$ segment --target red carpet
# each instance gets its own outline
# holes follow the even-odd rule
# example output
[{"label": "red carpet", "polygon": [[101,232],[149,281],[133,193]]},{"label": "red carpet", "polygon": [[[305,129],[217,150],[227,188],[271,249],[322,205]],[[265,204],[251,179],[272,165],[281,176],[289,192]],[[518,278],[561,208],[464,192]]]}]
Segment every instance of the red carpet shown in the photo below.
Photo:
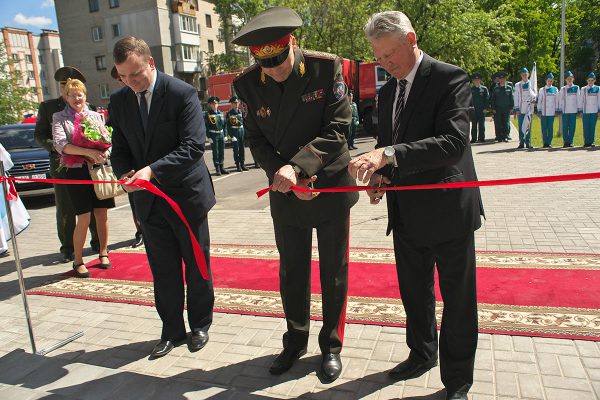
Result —
[{"label": "red carpet", "polygon": [[[478,254],[478,296],[481,332],[487,332],[600,340],[600,256],[588,254],[482,252]],[[278,263],[276,250],[271,246],[249,246],[213,245],[211,265],[217,296],[216,308],[222,311],[264,315],[282,315],[278,292]],[[349,282],[348,321],[389,325],[403,325],[404,312],[401,306],[392,250],[386,249],[351,249]],[[30,293],[145,304],[153,304],[152,279],[145,254],[131,251],[111,253],[112,270],[96,269],[97,261],[88,263],[93,279],[85,280],[73,278],[57,281],[31,290]],[[320,294],[318,261],[312,261],[312,293]],[[320,316],[320,310],[313,310],[316,318]],[[438,302],[442,298],[436,286]],[[321,296],[315,296],[313,300],[319,302]],[[438,312],[441,316],[441,302]]]}]

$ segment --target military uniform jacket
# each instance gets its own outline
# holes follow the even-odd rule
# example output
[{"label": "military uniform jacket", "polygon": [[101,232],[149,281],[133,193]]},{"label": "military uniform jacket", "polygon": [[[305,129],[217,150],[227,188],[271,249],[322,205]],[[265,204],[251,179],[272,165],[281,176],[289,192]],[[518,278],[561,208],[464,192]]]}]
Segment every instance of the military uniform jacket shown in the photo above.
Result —
[{"label": "military uniform jacket", "polygon": [[559,93],[557,88],[553,86],[549,87],[545,86],[539,90],[537,101],[537,108],[539,113],[543,116],[554,116],[559,108],[559,101],[558,97]]},{"label": "military uniform jacket", "polygon": [[63,111],[66,105],[62,97],[45,101],[39,104],[37,119],[35,129],[35,139],[38,144],[49,152],[53,158],[59,157],[54,147],[52,132],[52,128],[53,114],[57,112]]},{"label": "military uniform jacket", "polygon": [[581,95],[582,113],[595,113],[600,112],[600,86],[595,85],[591,86],[587,85],[581,90]]},{"label": "military uniform jacket", "polygon": [[[261,73],[261,68],[255,65],[234,80],[235,91],[245,104],[246,112],[244,116],[245,137],[254,158],[265,171],[270,183],[278,170],[286,164],[299,166],[305,176],[316,175],[315,188],[354,185],[355,181],[346,170],[350,159],[346,141],[351,121],[351,111],[343,80],[339,58],[330,54],[310,52],[294,49],[295,60],[291,74],[281,86],[269,77]],[[309,201],[300,200],[292,193],[270,192],[271,213],[275,221],[295,226],[309,227],[329,220],[339,215],[345,215],[358,199],[358,193],[323,193]]]},{"label": "military uniform jacket", "polygon": [[524,113],[533,111],[533,107],[530,103],[535,100],[534,96],[531,90],[531,83],[528,79],[526,82],[521,81],[516,84],[514,90],[514,111]]},{"label": "military uniform jacket", "polygon": [[225,120],[224,116],[222,112],[218,110],[214,111],[213,110],[209,110],[204,114],[206,127],[208,134],[209,138],[211,134],[220,133],[225,127]]},{"label": "military uniform jacket", "polygon": [[240,109],[235,110],[231,108],[226,114],[226,124],[229,136],[233,136],[237,135],[240,129],[243,128],[243,115]]},{"label": "military uniform jacket", "polygon": [[353,103],[352,101],[351,106],[352,124],[357,126],[358,124],[359,126],[359,115],[357,105],[354,101]]},{"label": "military uniform jacket", "polygon": [[475,110],[482,111],[488,107],[489,97],[489,92],[487,87],[483,85],[477,86],[473,85],[471,88],[472,98],[472,104]]},{"label": "military uniform jacket", "polygon": [[490,102],[491,108],[495,110],[502,109],[511,109],[514,107],[513,88],[508,85],[503,86],[497,85],[493,90],[490,98]]},{"label": "military uniform jacket", "polygon": [[560,99],[559,106],[559,110],[564,113],[572,114],[581,111],[580,98],[580,89],[578,85],[573,84],[562,87],[559,94]]}]

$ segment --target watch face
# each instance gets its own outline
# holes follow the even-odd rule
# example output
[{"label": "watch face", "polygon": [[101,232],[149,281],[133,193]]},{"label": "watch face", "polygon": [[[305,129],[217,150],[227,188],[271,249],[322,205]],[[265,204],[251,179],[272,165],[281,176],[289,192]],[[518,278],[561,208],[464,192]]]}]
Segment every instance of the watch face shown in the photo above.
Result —
[{"label": "watch face", "polygon": [[392,157],[395,153],[393,147],[386,147],[384,150],[384,155],[388,157]]}]

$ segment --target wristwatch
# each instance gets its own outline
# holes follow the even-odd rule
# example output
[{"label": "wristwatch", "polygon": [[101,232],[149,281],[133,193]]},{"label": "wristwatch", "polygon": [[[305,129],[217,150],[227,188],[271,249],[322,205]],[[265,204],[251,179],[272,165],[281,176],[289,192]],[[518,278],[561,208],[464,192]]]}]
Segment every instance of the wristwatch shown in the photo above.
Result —
[{"label": "wristwatch", "polygon": [[301,168],[296,165],[292,165],[292,166],[294,170],[298,176],[299,178],[303,176],[304,174],[304,173]]},{"label": "wristwatch", "polygon": [[390,165],[394,164],[395,162],[395,150],[393,146],[386,146],[383,153],[387,160],[387,164]]}]

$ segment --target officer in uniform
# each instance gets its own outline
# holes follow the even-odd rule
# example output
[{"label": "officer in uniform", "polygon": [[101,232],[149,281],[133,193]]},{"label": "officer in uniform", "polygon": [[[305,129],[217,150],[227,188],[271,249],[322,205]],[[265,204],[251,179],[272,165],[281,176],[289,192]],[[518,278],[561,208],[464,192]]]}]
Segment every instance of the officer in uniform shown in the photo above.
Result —
[{"label": "officer in uniform", "polygon": [[245,134],[243,124],[243,116],[242,112],[239,108],[239,100],[238,96],[232,96],[229,101],[231,105],[231,109],[226,114],[226,122],[228,135],[231,139],[235,164],[237,172],[248,171],[248,168],[244,165],[245,157],[245,145],[244,138]]},{"label": "officer in uniform", "polygon": [[525,147],[529,149],[534,148],[530,143],[531,124],[526,132],[523,132],[522,127],[526,114],[531,114],[532,109],[535,99],[533,98],[531,84],[529,78],[529,72],[527,68],[520,69],[521,81],[516,83],[514,90],[514,111],[518,119],[519,139],[519,143],[518,148],[521,149]]},{"label": "officer in uniform", "polygon": [[477,141],[481,143],[485,142],[485,111],[488,107],[489,97],[489,92],[487,87],[481,84],[482,80],[482,75],[479,73],[473,73],[471,77],[473,85],[471,88],[472,96],[472,104],[473,110],[471,122],[472,123],[471,132],[471,143],[475,143]]},{"label": "officer in uniform", "polygon": [[567,71],[565,77],[566,85],[561,88],[559,94],[560,99],[559,104],[559,112],[562,112],[562,116],[563,138],[564,142],[563,147],[573,147],[574,134],[576,129],[577,113],[582,111],[579,104],[580,94],[580,87],[574,83],[574,77],[572,71]]},{"label": "officer in uniform", "polygon": [[[60,156],[56,151],[53,144],[52,129],[52,118],[54,113],[61,111],[67,106],[63,98],[63,90],[67,79],[77,79],[85,83],[85,78],[81,72],[72,66],[66,66],[58,69],[54,75],[54,79],[59,82],[61,97],[45,101],[39,104],[35,133],[35,139],[37,143],[48,151],[50,155],[50,174],[53,179],[65,179],[65,168],[60,168]],[[61,244],[60,250],[63,262],[73,261],[73,234],[76,222],[75,211],[67,193],[67,186],[62,184],[54,184],[54,190],[58,238]],[[94,251],[100,251],[95,219],[92,215],[89,227],[91,235],[90,245]],[[89,105],[89,109],[96,110],[93,106]]]},{"label": "officer in uniform", "polygon": [[581,91],[581,101],[583,125],[584,147],[595,147],[595,132],[597,120],[600,113],[600,86],[595,85],[596,79],[594,72],[590,72],[587,78],[588,85],[585,86]]},{"label": "officer in uniform", "polygon": [[224,131],[226,123],[225,118],[222,112],[218,110],[219,98],[215,96],[208,97],[209,110],[204,113],[205,123],[206,124],[207,136],[211,145],[213,156],[213,160],[217,176],[229,174],[229,172],[225,170],[223,165],[224,161]]},{"label": "officer in uniform", "polygon": [[509,135],[510,131],[510,114],[514,105],[513,88],[505,83],[507,74],[504,72],[498,72],[497,76],[499,79],[498,85],[494,87],[490,97],[490,105],[494,114],[494,123],[497,142],[508,142],[510,139]]},{"label": "officer in uniform", "polygon": [[356,193],[306,193],[289,190],[292,185],[305,188],[312,186],[316,188],[354,185],[355,181],[346,170],[350,157],[346,140],[351,122],[351,110],[339,57],[326,53],[309,52],[296,47],[292,31],[302,25],[302,19],[292,10],[285,7],[273,7],[257,15],[242,28],[233,40],[234,44],[248,46],[256,62],[234,81],[235,91],[248,108],[245,120],[246,138],[253,156],[267,175],[271,189],[269,193],[276,242],[280,257],[280,292],[288,328],[283,338],[283,350],[270,367],[271,374],[280,374],[288,370],[297,358],[306,353],[309,335],[312,229],[317,231],[323,310],[323,325],[318,338],[323,360],[319,372],[322,379],[329,382],[338,378],[342,369],[340,354],[343,341],[347,289],[349,209],[359,200]]},{"label": "officer in uniform", "polygon": [[546,80],[546,85],[539,90],[537,101],[537,109],[540,116],[543,144],[543,148],[551,148],[553,136],[553,128],[555,115],[559,107],[559,92],[557,87],[553,86],[554,76],[552,73],[548,73]]},{"label": "officer in uniform", "polygon": [[354,142],[359,123],[359,116],[357,104],[353,100],[353,92],[349,91],[348,93],[352,116],[352,120],[350,128],[350,133],[348,139],[348,148],[351,150],[355,150],[358,148],[354,146]]}]

